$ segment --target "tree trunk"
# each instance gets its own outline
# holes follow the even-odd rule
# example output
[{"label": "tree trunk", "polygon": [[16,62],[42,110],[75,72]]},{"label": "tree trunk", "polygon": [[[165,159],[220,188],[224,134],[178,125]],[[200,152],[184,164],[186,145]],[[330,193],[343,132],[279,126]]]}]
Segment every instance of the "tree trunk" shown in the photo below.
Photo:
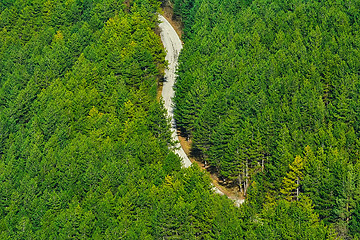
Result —
[{"label": "tree trunk", "polygon": [[298,202],[299,198],[299,189],[300,185],[299,182],[299,178],[297,178],[297,186],[298,184],[296,191],[296,199]]},{"label": "tree trunk", "polygon": [[[245,197],[246,193],[245,190],[246,188],[246,180],[245,182],[243,178],[243,193]],[[243,172],[244,176],[246,174],[246,170],[244,165],[243,167]]]},{"label": "tree trunk", "polygon": [[245,186],[244,191],[244,195],[245,197],[247,193],[247,189],[249,185],[249,178],[248,171],[249,173],[248,164],[248,158],[246,158],[246,162],[245,175]]},{"label": "tree trunk", "polygon": [[239,173],[238,178],[239,191],[242,192],[242,184],[241,177],[241,173]]},{"label": "tree trunk", "polygon": [[346,215],[347,213],[346,221],[348,225],[349,223],[349,197],[347,197],[346,210]]}]

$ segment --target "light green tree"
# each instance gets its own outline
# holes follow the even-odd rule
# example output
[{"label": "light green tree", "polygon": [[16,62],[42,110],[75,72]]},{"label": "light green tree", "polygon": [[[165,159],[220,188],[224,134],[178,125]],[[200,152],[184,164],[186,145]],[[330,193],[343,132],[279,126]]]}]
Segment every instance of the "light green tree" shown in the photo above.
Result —
[{"label": "light green tree", "polygon": [[292,164],[289,165],[289,171],[283,179],[282,183],[282,187],[280,190],[281,194],[285,197],[285,199],[289,201],[298,200],[299,198],[299,193],[300,181],[303,177],[304,161],[300,156],[296,156],[295,159]]}]

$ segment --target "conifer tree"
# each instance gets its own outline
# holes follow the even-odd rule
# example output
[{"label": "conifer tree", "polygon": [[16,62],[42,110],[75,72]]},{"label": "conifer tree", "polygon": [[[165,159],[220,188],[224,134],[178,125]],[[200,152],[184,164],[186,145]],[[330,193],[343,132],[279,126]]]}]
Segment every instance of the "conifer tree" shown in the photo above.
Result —
[{"label": "conifer tree", "polygon": [[304,161],[300,156],[296,156],[294,161],[289,166],[289,170],[285,177],[283,179],[282,184],[283,182],[282,187],[280,190],[281,193],[287,201],[299,200],[300,188],[300,181],[303,177]]}]

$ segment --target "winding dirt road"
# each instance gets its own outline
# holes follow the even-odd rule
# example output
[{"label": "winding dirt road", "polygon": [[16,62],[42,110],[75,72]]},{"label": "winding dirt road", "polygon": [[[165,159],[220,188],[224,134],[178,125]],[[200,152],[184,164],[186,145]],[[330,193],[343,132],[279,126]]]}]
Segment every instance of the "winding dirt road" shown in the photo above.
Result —
[{"label": "winding dirt road", "polygon": [[[167,111],[168,115],[171,119],[171,127],[172,137],[173,141],[177,142],[175,149],[175,153],[181,157],[183,167],[187,168],[192,164],[190,160],[184,151],[179,142],[177,134],[176,123],[174,118],[173,109],[173,103],[174,91],[173,87],[175,83],[176,75],[176,70],[178,61],[178,57],[180,52],[182,48],[182,43],[179,37],[174,29],[168,21],[161,15],[159,15],[159,19],[161,22],[159,26],[161,30],[160,36],[165,49],[166,49],[167,53],[165,59],[169,62],[168,68],[165,72],[165,80],[162,91],[162,96],[164,101],[164,105]],[[238,206],[245,201],[229,197],[234,201],[234,205]],[[224,195],[224,193],[214,185],[213,186],[214,192],[219,194]]]},{"label": "winding dirt road", "polygon": [[[172,139],[176,142],[178,142],[178,138],[177,134],[176,125],[174,118],[173,109],[173,103],[172,99],[174,96],[174,91],[173,87],[175,82],[176,76],[176,69],[178,60],[178,56],[182,48],[182,43],[174,29],[171,25],[163,16],[159,15],[159,19],[161,22],[159,26],[161,30],[161,39],[165,48],[167,52],[165,59],[169,62],[168,69],[165,70],[165,80],[162,91],[162,96],[164,101],[164,105],[167,111],[168,115],[171,119],[171,125]],[[182,161],[183,167],[187,168],[187,167],[191,166],[191,162],[181,146],[179,142],[176,145],[175,153],[181,157]]]}]

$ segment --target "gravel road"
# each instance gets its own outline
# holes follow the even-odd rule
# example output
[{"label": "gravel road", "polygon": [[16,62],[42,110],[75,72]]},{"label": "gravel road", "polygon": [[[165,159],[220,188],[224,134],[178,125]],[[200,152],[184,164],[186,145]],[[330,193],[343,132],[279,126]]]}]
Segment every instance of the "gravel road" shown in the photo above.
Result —
[{"label": "gravel road", "polygon": [[[176,124],[174,119],[173,110],[173,103],[174,91],[173,87],[175,82],[176,74],[175,75],[178,60],[178,56],[182,48],[182,43],[174,29],[171,25],[163,16],[159,15],[159,19],[161,22],[159,26],[161,30],[161,39],[164,46],[167,52],[165,59],[168,61],[169,65],[167,70],[165,70],[165,80],[162,91],[162,96],[164,101],[164,105],[168,113],[168,115],[171,119],[171,125],[172,137],[174,141],[178,142],[178,138],[176,128]],[[188,168],[191,164],[191,162],[179,143],[177,143],[175,153],[179,155],[182,159],[183,167]]]},{"label": "gravel road", "polygon": [[[176,69],[178,61],[178,56],[182,48],[182,43],[173,27],[171,25],[163,16],[159,14],[159,19],[161,22],[159,25],[161,32],[160,34],[163,45],[167,52],[165,59],[168,61],[169,65],[167,70],[165,70],[165,80],[162,91],[162,96],[164,101],[164,105],[167,111],[168,115],[171,119],[171,125],[172,137],[175,142],[179,140],[177,135],[176,124],[173,113],[173,103],[174,91],[173,87],[175,83],[176,75]],[[181,157],[183,167],[187,168],[192,164],[188,157],[179,143],[177,143],[175,147],[175,153]],[[244,201],[230,197],[234,202],[235,206],[240,206]],[[217,187],[213,185],[213,191],[221,195],[225,194],[217,188]]]}]

